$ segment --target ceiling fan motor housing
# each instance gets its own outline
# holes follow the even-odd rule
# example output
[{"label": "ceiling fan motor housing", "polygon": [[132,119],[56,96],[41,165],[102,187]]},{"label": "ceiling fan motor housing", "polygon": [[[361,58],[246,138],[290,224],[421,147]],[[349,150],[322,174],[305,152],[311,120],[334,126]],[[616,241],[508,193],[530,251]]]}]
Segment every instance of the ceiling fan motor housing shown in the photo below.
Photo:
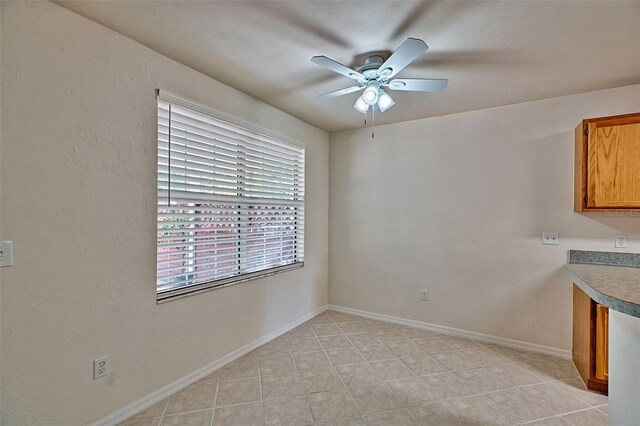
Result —
[{"label": "ceiling fan motor housing", "polygon": [[364,65],[358,68],[358,73],[359,72],[369,79],[376,79],[378,76],[378,70],[384,62],[384,58],[378,55],[373,55],[366,58],[364,62]]}]

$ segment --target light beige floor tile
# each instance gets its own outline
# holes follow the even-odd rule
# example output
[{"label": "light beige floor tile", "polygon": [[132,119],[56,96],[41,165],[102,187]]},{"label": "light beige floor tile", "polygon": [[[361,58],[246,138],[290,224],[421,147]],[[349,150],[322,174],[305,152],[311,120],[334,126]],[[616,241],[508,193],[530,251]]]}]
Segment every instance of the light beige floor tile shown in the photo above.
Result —
[{"label": "light beige floor tile", "polygon": [[509,389],[507,390],[494,392],[485,394],[493,403],[510,415],[518,422],[528,422],[554,416],[556,413],[552,407],[546,404],[531,398],[519,389]]},{"label": "light beige floor tile", "polygon": [[129,420],[140,420],[152,418],[157,417],[161,417],[164,413],[165,409],[167,405],[168,399],[162,401],[145,410],[130,418]]},{"label": "light beige floor tile", "polygon": [[441,352],[450,351],[454,350],[454,348],[442,340],[438,338],[431,338],[429,339],[420,339],[414,341],[421,349],[430,354]]},{"label": "light beige floor tile", "polygon": [[251,377],[259,376],[258,362],[258,358],[254,357],[242,357],[221,369],[220,378],[222,380],[230,380]]},{"label": "light beige floor tile", "polygon": [[322,336],[318,338],[322,346],[325,350],[336,349],[349,348],[353,348],[353,346],[349,340],[343,335],[334,335],[332,336]]},{"label": "light beige floor tile", "polygon": [[359,352],[362,354],[367,361],[377,361],[397,358],[397,355],[391,351],[388,347],[382,344],[378,344],[376,345],[368,346],[364,346],[358,347]]},{"label": "light beige floor tile", "polygon": [[168,398],[167,406],[165,410],[165,415],[175,414],[180,413],[205,409],[213,409],[216,396],[216,389],[219,383],[213,382],[196,382]]},{"label": "light beige floor tile", "polygon": [[153,418],[148,418],[137,420],[129,420],[119,424],[119,426],[158,426],[161,420],[161,417],[155,417]]},{"label": "light beige floor tile", "polygon": [[273,341],[269,342],[262,346],[257,349],[257,353],[259,357],[272,357],[287,354],[292,352],[289,346],[288,339],[283,338],[281,337]]},{"label": "light beige floor tile", "polygon": [[311,325],[302,325],[288,332],[284,336],[289,340],[293,339],[308,338],[314,338],[315,336],[311,327]]},{"label": "light beige floor tile", "polygon": [[259,361],[260,371],[260,375],[267,375],[280,374],[289,372],[294,371],[297,369],[293,355],[286,353],[273,357],[263,358],[261,357]]},{"label": "light beige floor tile", "polygon": [[595,392],[587,390],[582,379],[575,377],[577,378],[565,379],[555,382],[554,382],[559,388],[575,398],[594,407],[603,405],[608,403],[608,396]]},{"label": "light beige floor tile", "polygon": [[526,423],[526,426],[569,426],[570,424],[569,422],[565,420],[558,416],[559,417],[552,417],[528,423]]},{"label": "light beige floor tile", "polygon": [[376,382],[350,387],[349,386],[349,391],[361,413],[365,414],[382,412],[400,408],[402,407],[401,403],[384,383],[380,382]]},{"label": "light beige floor tile", "polygon": [[605,406],[601,406],[597,407],[598,410],[603,413],[608,415],[608,405],[603,405]]},{"label": "light beige floor tile", "polygon": [[397,410],[384,413],[365,415],[366,421],[369,426],[413,426],[417,425],[416,421],[412,417],[408,410],[404,409]]},{"label": "light beige floor tile", "polygon": [[310,325],[327,324],[333,323],[335,322],[333,318],[327,313],[323,312],[305,323]]},{"label": "light beige floor tile", "polygon": [[338,326],[343,333],[353,333],[366,332],[368,329],[366,325],[359,321],[355,321],[357,322],[342,322],[338,323]]},{"label": "light beige floor tile", "polygon": [[333,421],[344,418],[350,418],[358,416],[359,412],[349,393],[344,389],[310,394],[309,393],[308,398],[310,407],[315,420],[318,422],[326,422]]},{"label": "light beige floor tile", "polygon": [[460,417],[449,404],[445,402],[440,402],[431,404],[414,407],[410,407],[409,410],[413,416],[418,422],[419,425],[428,426],[460,426],[473,424]]},{"label": "light beige floor tile", "polygon": [[213,419],[213,426],[258,426],[263,425],[263,406],[262,402],[257,402],[253,403],[243,404],[228,407],[216,408]]},{"label": "light beige floor tile", "polygon": [[338,326],[334,322],[329,324],[323,324],[313,325],[312,328],[314,332],[317,336],[321,336],[338,335],[343,333]]},{"label": "light beige floor tile", "polygon": [[303,384],[303,389],[305,393],[313,393],[344,389],[344,385],[335,368],[326,368],[324,369],[319,369],[315,370],[303,371],[300,374]]},{"label": "light beige floor tile", "polygon": [[332,362],[336,366],[360,363],[365,362],[365,360],[356,349],[352,347],[352,348],[337,349],[331,350],[327,350],[326,352]]},{"label": "light beige floor tile", "polygon": [[434,338],[440,335],[439,333],[428,330],[416,328],[407,328],[400,331],[407,337],[413,340],[430,338]]},{"label": "light beige floor tile", "polygon": [[374,333],[380,342],[384,343],[388,342],[403,341],[408,341],[408,338],[398,331],[392,330],[387,330],[385,331],[380,331]]},{"label": "light beige floor tile", "polygon": [[288,425],[295,426],[312,425],[314,422],[306,396],[304,395],[266,401],[263,404],[265,423],[266,426],[281,426]]},{"label": "light beige floor tile", "polygon": [[392,359],[390,360],[376,361],[370,363],[371,367],[375,370],[377,375],[383,380],[393,380],[415,376],[417,375],[405,364],[399,359]]},{"label": "light beige floor tile", "polygon": [[454,350],[455,351],[439,352],[430,355],[439,362],[444,365],[450,370],[463,370],[468,369],[477,368],[481,366],[478,360],[461,352],[462,351]]},{"label": "light beige floor tile", "polygon": [[290,346],[293,353],[311,352],[324,350],[316,337],[312,337],[310,338],[293,338],[289,339]]},{"label": "light beige floor tile", "polygon": [[581,411],[570,414],[563,415],[562,418],[567,421],[573,425],[578,426],[608,426],[608,416],[595,409],[588,409],[590,410]]},{"label": "light beige floor tile", "polygon": [[465,338],[456,336],[441,336],[440,339],[455,349],[469,349],[483,347],[480,344],[470,339]]},{"label": "light beige floor tile", "polygon": [[218,392],[216,400],[216,407],[258,401],[261,399],[260,390],[260,386],[258,378],[247,378],[245,379],[239,379],[231,381],[222,381],[219,383]]},{"label": "light beige floor tile", "polygon": [[421,349],[417,344],[409,340],[410,341],[386,342],[385,344],[389,349],[399,357],[404,357],[421,356],[426,355],[426,352]]},{"label": "light beige floor tile", "polygon": [[333,321],[337,323],[344,322],[350,322],[359,321],[363,319],[364,318],[353,315],[341,312],[330,310],[328,310],[327,313],[333,320]]},{"label": "light beige floor tile", "polygon": [[386,383],[390,389],[405,407],[434,403],[443,399],[443,395],[438,392],[427,384],[423,377],[415,377],[417,378],[412,378],[390,381]]},{"label": "light beige floor tile", "polygon": [[297,373],[292,374],[281,374],[270,376],[261,376],[261,387],[263,400],[304,394],[302,379]]},{"label": "light beige floor tile", "polygon": [[515,387],[541,383],[547,380],[522,367],[517,364],[507,363],[494,366],[487,367],[487,369],[510,386]]},{"label": "light beige floor tile", "polygon": [[511,425],[515,423],[515,419],[490,401],[489,399],[482,395],[478,395],[447,401],[451,405],[454,411],[461,417],[467,419],[472,419],[474,424],[485,425]]},{"label": "light beige floor tile", "polygon": [[512,386],[502,380],[488,369],[489,368],[480,368],[468,370],[458,370],[453,373],[462,378],[480,392],[482,393],[489,392],[511,388]]},{"label": "light beige floor tile", "polygon": [[388,324],[382,321],[375,320],[369,319],[362,319],[361,322],[367,327],[367,331],[372,332],[376,332],[381,331],[388,327]]},{"label": "light beige floor tile", "polygon": [[162,426],[210,426],[212,420],[213,410],[206,410],[204,411],[200,411],[188,413],[174,415],[168,416],[164,416],[160,424]]},{"label": "light beige floor tile", "polygon": [[314,369],[332,367],[331,363],[324,351],[319,352],[309,352],[299,353],[295,354],[296,364],[299,370],[310,370]]},{"label": "light beige floor tile", "polygon": [[354,346],[358,347],[374,345],[382,343],[378,339],[375,334],[368,332],[363,333],[349,334],[345,335]]},{"label": "light beige floor tile", "polygon": [[506,358],[514,362],[523,361],[539,357],[539,355],[533,352],[520,350],[518,349],[502,346],[497,345],[493,347],[492,346],[492,350],[500,354]]},{"label": "light beige floor tile", "polygon": [[424,356],[412,357],[406,357],[401,359],[415,374],[420,375],[425,375],[439,373],[448,371],[448,369],[442,364],[429,355],[422,355]]},{"label": "light beige floor tile", "polygon": [[202,383],[206,382],[209,383],[216,382],[220,380],[221,373],[221,369],[211,373],[197,381]]},{"label": "light beige floor tile", "polygon": [[477,365],[482,367],[502,364],[510,362],[509,360],[498,353],[493,351],[492,348],[486,347],[481,348],[467,349],[459,350],[464,354],[472,358],[476,361]]},{"label": "light beige floor tile", "polygon": [[590,408],[589,405],[573,397],[567,390],[568,386],[560,386],[558,382],[550,382],[518,388],[528,396],[530,400],[537,401],[538,403],[547,405],[553,409],[556,414],[560,414],[583,409]]},{"label": "light beige floor tile", "polygon": [[606,424],[608,397],[585,390],[572,361],[544,355],[437,333],[426,330],[334,312],[326,312],[275,339],[123,423],[129,426],[156,426],[160,424],[210,424],[213,415],[213,425],[262,425],[266,414],[267,424],[332,424],[336,426],[363,426],[365,422],[347,389],[357,398],[370,424],[400,425],[417,419],[420,424],[451,425],[510,424],[518,422],[535,422],[539,425],[569,425],[570,419],[575,425]]},{"label": "light beige floor tile", "polygon": [[429,386],[437,392],[441,394],[446,398],[456,398],[478,394],[479,393],[476,389],[461,378],[450,372],[445,373],[441,373],[433,375],[424,376],[424,379]]},{"label": "light beige floor tile", "polygon": [[347,386],[353,386],[368,383],[376,382],[380,380],[374,369],[368,363],[363,363],[361,364],[354,364],[337,367],[338,374]]},{"label": "light beige floor tile", "polygon": [[327,426],[368,426],[363,417],[356,417],[354,418],[346,418],[330,422],[324,423],[318,423],[318,425]]},{"label": "light beige floor tile", "polygon": [[565,379],[566,378],[577,377],[578,373],[573,363],[569,361],[566,363],[561,361],[567,361],[565,360],[556,360],[548,358],[537,358],[517,363],[521,366],[534,374],[547,380]]},{"label": "light beige floor tile", "polygon": [[[419,331],[427,331],[422,329],[415,327],[398,324],[393,324],[393,328],[397,331],[398,331],[404,334],[408,337],[409,334],[414,334]],[[429,331],[429,336],[431,336],[436,333]]]}]

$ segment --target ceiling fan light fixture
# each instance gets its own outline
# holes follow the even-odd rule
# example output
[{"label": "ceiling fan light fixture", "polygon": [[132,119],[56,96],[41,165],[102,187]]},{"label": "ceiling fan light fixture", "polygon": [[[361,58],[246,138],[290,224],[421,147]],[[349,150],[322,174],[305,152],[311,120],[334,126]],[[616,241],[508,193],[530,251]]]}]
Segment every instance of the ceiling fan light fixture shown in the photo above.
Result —
[{"label": "ceiling fan light fixture", "polygon": [[366,103],[364,99],[364,95],[361,95],[357,100],[355,104],[354,103],[354,108],[358,111],[364,114],[366,114],[368,110],[370,105]]},{"label": "ceiling fan light fixture", "polygon": [[379,91],[377,87],[373,86],[368,86],[364,91],[362,97],[365,103],[371,106],[375,105],[378,100],[379,96]]},{"label": "ceiling fan light fixture", "polygon": [[389,109],[395,105],[395,103],[391,97],[391,96],[382,90],[380,90],[378,102],[378,106],[381,112],[384,112]]}]

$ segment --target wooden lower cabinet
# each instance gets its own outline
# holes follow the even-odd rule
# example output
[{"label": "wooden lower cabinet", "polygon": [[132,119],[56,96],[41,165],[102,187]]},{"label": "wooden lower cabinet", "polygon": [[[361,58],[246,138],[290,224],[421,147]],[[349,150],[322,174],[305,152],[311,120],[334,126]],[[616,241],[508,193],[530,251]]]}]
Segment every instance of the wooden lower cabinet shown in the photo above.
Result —
[{"label": "wooden lower cabinet", "polygon": [[573,284],[573,339],[572,352],[573,360],[584,382],[588,389],[603,393],[608,393],[608,308],[597,303],[593,300],[577,286]]}]

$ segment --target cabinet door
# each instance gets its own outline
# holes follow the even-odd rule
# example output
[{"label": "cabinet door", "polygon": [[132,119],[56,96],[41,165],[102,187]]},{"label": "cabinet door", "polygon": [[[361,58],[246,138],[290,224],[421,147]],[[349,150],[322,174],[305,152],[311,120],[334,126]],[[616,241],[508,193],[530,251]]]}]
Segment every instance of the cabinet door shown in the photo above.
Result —
[{"label": "cabinet door", "polygon": [[617,119],[588,122],[588,171],[587,175],[588,199],[587,206],[597,208],[640,208],[640,116],[632,119],[621,120]]}]

